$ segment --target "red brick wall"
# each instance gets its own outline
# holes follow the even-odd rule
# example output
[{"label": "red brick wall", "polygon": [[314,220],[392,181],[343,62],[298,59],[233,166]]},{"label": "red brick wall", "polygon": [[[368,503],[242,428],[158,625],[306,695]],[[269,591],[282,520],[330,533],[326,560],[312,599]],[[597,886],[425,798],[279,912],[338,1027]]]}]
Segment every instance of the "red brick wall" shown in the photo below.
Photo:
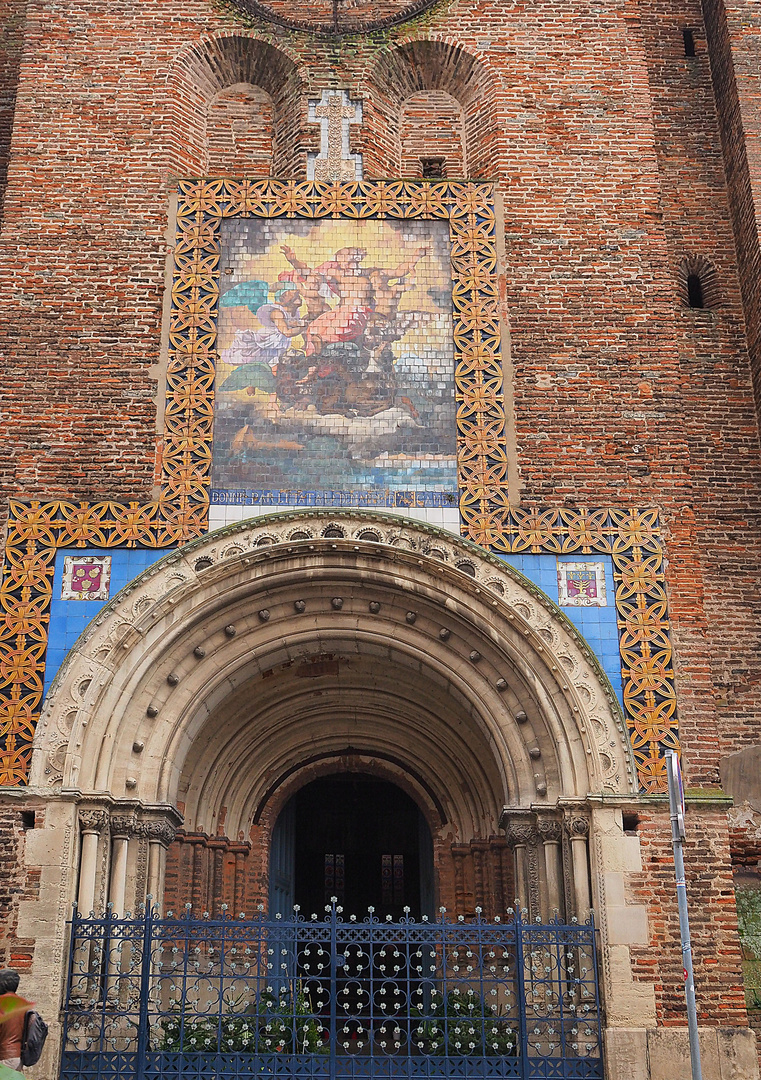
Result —
[{"label": "red brick wall", "polygon": [[[40,869],[25,867],[24,862],[25,841],[28,827],[43,828],[45,811],[35,799],[25,802],[15,799],[0,803],[0,968],[10,967],[22,973],[30,968],[34,949],[34,940],[18,938],[17,930],[19,901],[36,899],[39,891]],[[34,824],[29,820],[25,822],[21,814],[34,815]]]},{"label": "red brick wall", "polygon": [[419,178],[423,175],[422,159],[443,158],[444,168],[442,175],[448,178],[460,178],[467,175],[464,159],[464,119],[461,104],[444,91],[420,91],[406,99],[402,104],[400,130],[401,154],[401,174],[406,177]]},{"label": "red brick wall", "polygon": [[[207,105],[221,89],[245,81],[273,99],[275,173],[303,173],[307,149],[316,147],[317,129],[306,121],[306,100],[325,86],[341,84],[364,97],[365,124],[352,134],[370,177],[397,171],[403,103],[419,93],[449,94],[463,109],[468,172],[500,179],[507,247],[506,296],[510,312],[520,486],[525,503],[660,506],[669,546],[668,575],[688,773],[693,783],[713,780],[717,754],[759,737],[758,631],[754,614],[759,542],[749,523],[759,497],[759,459],[727,190],[698,4],[671,0],[592,10],[581,0],[561,9],[548,2],[516,12],[486,1],[456,16],[429,16],[431,35],[469,42],[474,52],[464,58],[448,42],[409,42],[400,27],[398,50],[358,39],[336,47],[282,33],[278,44],[249,47],[239,25],[199,0],[136,4],[117,18],[104,0],[65,13],[34,0],[29,9],[27,52],[19,89],[14,154],[0,253],[8,306],[0,331],[13,423],[4,426],[0,470],[1,491],[50,496],[147,498],[155,476],[155,364],[159,356],[168,202],[175,174],[203,170]],[[685,254],[706,256],[716,268],[721,305],[705,313],[683,309],[674,283]],[[685,59],[680,28],[695,27],[699,55]],[[212,30],[223,36],[199,44]]]},{"label": "red brick wall", "polygon": [[761,413],[761,301],[758,294],[761,281],[761,254],[758,232],[758,201],[761,196],[761,98],[758,82],[758,73],[761,60],[759,41],[761,19],[756,4],[740,1],[727,4],[722,0],[706,0],[704,10],[713,79],[725,158],[731,211],[742,286],[749,347],[753,365],[757,408]]},{"label": "red brick wall", "polygon": [[[757,667],[759,638],[757,577],[754,565],[759,535],[751,528],[758,496],[758,442],[729,198],[700,5],[692,0],[649,0],[639,5],[639,22],[629,24],[642,45],[648,67],[660,178],[661,202],[670,265],[676,281],[680,261],[693,254],[713,268],[706,292],[708,311],[676,306],[675,338],[679,352],[683,433],[688,444],[690,477],[686,492],[694,519],[696,558],[673,559],[671,604],[678,650],[680,705],[689,771],[703,782],[712,780],[711,759],[759,739],[758,715],[761,698]],[[685,57],[682,29],[693,28],[697,55]],[[720,577],[728,582],[729,593],[721,598],[713,585]],[[719,727],[713,730],[705,720],[715,709]]]},{"label": "red brick wall", "polygon": [[[684,852],[698,1017],[699,1024],[729,1027],[748,1024],[741,972],[741,959],[726,820],[724,811],[689,807],[687,815],[687,839]],[[639,814],[638,834],[640,838],[643,869],[641,874],[628,875],[628,900],[647,907],[650,938],[648,946],[631,946],[634,979],[655,984],[658,1024],[684,1026],[684,984],[674,870],[667,807]]]},{"label": "red brick wall", "polygon": [[266,91],[242,83],[229,89],[219,91],[209,104],[206,131],[208,154],[206,171],[209,175],[228,176],[269,176],[272,169],[273,112],[272,103]]},{"label": "red brick wall", "polygon": [[[754,358],[758,333],[752,308],[757,260],[750,203],[756,156],[746,172],[721,11],[707,4],[719,113],[714,110],[700,9],[695,0],[645,0],[600,6],[581,0],[539,0],[529,5],[492,0],[469,0],[376,38],[327,43],[263,26],[265,42],[252,51],[235,16],[206,0],[136,0],[125,9],[103,0],[73,5],[29,0],[25,58],[19,70],[12,155],[0,243],[0,294],[5,298],[0,338],[7,417],[0,431],[1,495],[147,498],[152,491],[156,437],[155,366],[159,358],[170,193],[177,175],[203,171],[207,105],[219,91],[241,82],[260,87],[273,100],[273,170],[282,176],[304,176],[307,150],[317,148],[317,127],[306,123],[307,99],[334,85],[363,98],[365,122],[351,137],[370,177],[397,173],[401,156],[403,102],[422,92],[451,95],[462,108],[469,175],[497,179],[502,200],[519,471],[513,490],[529,505],[658,505],[667,534],[668,581],[688,782],[714,783],[719,755],[761,737],[761,671],[758,666],[759,460],[744,317]],[[705,255],[716,268],[721,305],[704,313],[683,309],[677,287],[678,266],[686,254]],[[702,866],[706,919],[732,922],[723,888],[727,845],[714,837]],[[730,946],[709,980],[728,980],[709,1008],[737,1017],[735,961]],[[669,1019],[682,990],[676,973],[661,977],[660,1008]],[[681,26],[695,27],[699,55],[683,57]],[[648,868],[660,881],[662,852],[654,841]],[[666,914],[659,935],[673,934],[673,915]],[[740,94],[749,93],[749,73],[743,70]]]},{"label": "red brick wall", "polygon": [[16,92],[20,62],[22,53],[26,5],[25,0],[6,0],[0,19],[0,222],[2,218],[2,207],[6,183],[15,108]]}]

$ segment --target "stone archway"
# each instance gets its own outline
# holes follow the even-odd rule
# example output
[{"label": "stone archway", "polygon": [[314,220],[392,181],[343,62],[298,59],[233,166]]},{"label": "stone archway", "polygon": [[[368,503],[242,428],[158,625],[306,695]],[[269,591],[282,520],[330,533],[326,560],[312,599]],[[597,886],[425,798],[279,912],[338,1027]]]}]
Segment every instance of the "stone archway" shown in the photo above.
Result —
[{"label": "stone archway", "polygon": [[[204,537],[162,560],[122,591],[92,623],[62,667],[52,687],[38,729],[31,782],[159,803],[177,803],[181,776],[192,756],[205,755],[204,741],[212,727],[220,744],[219,709],[224,703],[227,755],[240,762],[241,715],[252,710],[248,691],[257,684],[258,711],[283,709],[286,698],[271,680],[288,678],[288,713],[303,708],[299,667],[318,656],[351,657],[374,668],[379,700],[395,700],[398,710],[390,732],[373,709],[374,738],[399,746],[399,724],[412,724],[445,693],[452,710],[468,720],[469,732],[460,752],[474,757],[472,783],[450,808],[460,827],[486,810],[472,802],[488,790],[493,814],[505,805],[635,791],[634,767],[619,708],[595,658],[560,609],[516,570],[470,543],[439,530],[387,515],[353,511],[341,513],[294,512],[232,526]],[[368,706],[355,698],[366,687],[367,671],[349,669],[329,707],[358,717]],[[205,792],[229,773],[221,766],[203,781]],[[325,732],[326,744],[343,751],[345,737]],[[280,758],[303,753],[299,739],[288,752],[279,744]],[[432,738],[428,750],[433,760],[443,750]],[[255,802],[263,780],[252,788],[248,802]],[[142,739],[145,750],[136,755],[132,746]],[[194,814],[201,794],[192,792]]]},{"label": "stone archway", "polygon": [[[169,860],[170,876],[197,907],[263,901],[271,830],[278,811],[295,789],[322,773],[342,769],[387,776],[408,790],[428,819],[436,842],[437,898],[458,910],[503,910],[515,891],[537,915],[570,906],[583,916],[590,905],[586,857],[578,859],[588,829],[583,814],[564,840],[576,863],[573,902],[562,892],[562,817],[589,797],[634,792],[634,768],[617,705],[587,646],[554,604],[508,565],[450,534],[376,513],[310,513],[282,514],[213,533],[161,561],[126,588],[92,624],[62,669],[50,693],[36,741],[32,781],[116,799],[126,817],[112,861],[120,872],[80,874],[80,900],[86,905],[108,896],[118,910],[148,891],[163,896],[164,836],[156,836],[139,874],[137,845],[128,843],[129,815],[154,820],[166,806],[185,818]],[[138,882],[135,896],[124,895],[126,877]],[[502,827],[516,854],[506,853]]]},{"label": "stone archway", "polygon": [[[437,903],[466,915],[478,906],[496,915],[518,895],[534,916],[548,917],[555,908],[586,918],[591,901],[602,915],[603,942],[608,942],[606,883],[620,876],[621,806],[636,795],[634,763],[618,704],[591,651],[557,606],[508,564],[445,531],[376,512],[293,511],[238,524],[201,538],[160,561],[130,584],[93,620],[60,670],[47,699],[35,742],[31,784],[48,792],[51,822],[62,823],[60,860],[71,868],[56,882],[64,904],[75,895],[85,911],[111,901],[117,911],[132,909],[147,896],[170,895],[204,909],[224,900],[242,911],[266,900],[270,836],[279,812],[296,791],[319,776],[352,771],[393,782],[416,802],[433,836]],[[649,1014],[651,990],[632,987],[627,945],[614,944],[604,971],[609,1007],[621,998],[621,1015]],[[627,920],[632,909],[616,900],[615,919]]]}]

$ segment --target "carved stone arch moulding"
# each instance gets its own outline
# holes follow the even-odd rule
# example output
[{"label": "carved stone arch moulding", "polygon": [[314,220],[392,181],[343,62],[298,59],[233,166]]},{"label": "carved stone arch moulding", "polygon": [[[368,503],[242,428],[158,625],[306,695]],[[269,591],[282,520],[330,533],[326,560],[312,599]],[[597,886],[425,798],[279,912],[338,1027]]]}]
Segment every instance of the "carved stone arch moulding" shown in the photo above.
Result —
[{"label": "carved stone arch moulding", "polygon": [[[631,638],[645,608],[635,600],[648,581],[641,551],[633,553],[623,539],[633,536],[642,543],[644,519],[623,514],[618,522],[581,512],[563,520],[557,511],[548,515],[542,515],[547,533],[542,537],[529,517],[521,514],[513,538],[515,551],[558,550],[615,550],[619,598],[618,613],[627,617],[621,632]],[[315,512],[293,511],[257,523],[257,528],[231,527],[208,537],[213,543],[202,542],[204,561],[212,564],[194,572],[192,566],[199,562],[194,544],[186,560],[184,551],[178,551],[141,575],[120,597],[129,599],[133,619],[146,619],[157,600],[157,575],[161,576],[162,591],[187,588],[196,574],[219,573],[226,558],[239,558],[245,549],[264,552],[285,541],[299,521],[306,541],[319,538],[320,530],[336,516],[334,512],[317,523]],[[390,515],[353,511],[358,527],[347,529],[349,542],[369,533],[400,551],[413,551],[416,546],[434,562],[453,565],[474,551],[470,561],[477,569],[478,579],[468,578],[474,588],[488,589],[496,599],[507,594],[524,616],[534,618],[545,612],[548,628],[553,624],[549,614],[555,606],[535,587],[536,603],[527,603],[527,596],[511,597],[507,568],[501,561],[432,528],[410,524]],[[69,731],[84,696],[96,695],[103,672],[95,656],[78,665],[77,678],[67,685],[67,709],[59,693],[55,713],[46,716],[47,771],[61,776]],[[37,591],[42,617],[36,622],[29,636],[28,656],[43,656],[36,646],[44,642],[46,607],[49,602],[54,547],[37,547],[38,558],[14,559],[14,565],[28,568],[26,579],[48,587]],[[64,532],[61,504],[46,507],[17,504],[13,533],[19,547],[34,555],[34,542],[29,533],[39,533],[40,513],[47,512]],[[642,789],[655,791],[654,770],[643,768],[642,742],[636,742],[637,730],[632,723],[632,697],[628,697],[627,725]],[[123,648],[137,632],[121,619],[110,625],[109,640],[100,656],[116,647]],[[24,772],[13,780],[26,782],[34,726],[27,725],[27,741],[16,748],[24,751]],[[117,601],[113,601],[90,625],[103,624]],[[15,700],[28,708],[29,696],[24,700],[18,680]],[[7,588],[4,594],[6,617],[11,608],[12,593]],[[111,532],[111,545],[124,542],[124,533]],[[23,580],[17,575],[6,575],[4,586]],[[41,685],[41,664],[31,689]],[[7,716],[15,702],[8,696],[6,702]],[[589,530],[594,518],[597,522],[596,536]],[[17,669],[19,674],[32,674],[30,667]],[[262,547],[258,541],[265,536],[272,542]],[[654,760],[662,744],[651,747]],[[26,534],[26,544],[21,544],[21,534]],[[43,532],[52,524],[50,516]],[[631,650],[625,639],[622,645]],[[107,538],[101,534],[100,544]]]},{"label": "carved stone arch moulding", "polygon": [[[351,738],[370,752],[416,743],[421,718],[429,738],[411,756],[416,763],[428,752],[444,802],[461,769],[476,802],[462,807],[462,819],[480,820],[479,799],[489,803],[494,824],[505,801],[584,796],[589,793],[629,794],[636,790],[636,768],[619,704],[591,649],[555,604],[512,566],[443,530],[372,511],[296,511],[233,525],[200,539],[141,574],[90,623],[54,681],[37,730],[31,781],[92,791],[128,789],[151,803],[176,802],[182,772],[185,805],[193,821],[199,783],[207,802],[228,807],[228,821],[239,813],[240,790],[229,780],[241,762],[256,757],[262,771],[250,783],[254,803],[277,770],[299,765],[305,748],[345,751],[342,717],[349,710]],[[357,662],[370,655],[377,703],[368,714],[366,677],[344,668],[340,699],[331,701],[328,683],[315,703],[308,684],[298,677],[283,689],[279,672],[303,673],[300,666],[314,651],[315,641],[331,656],[348,647]],[[390,707],[386,663],[393,663],[397,687],[405,685],[396,714]],[[59,718],[75,699],[81,701],[70,732],[60,730]],[[62,738],[68,743],[62,775],[50,767]],[[371,526],[378,540],[357,541],[358,526]],[[318,721],[326,704],[333,721],[324,728]],[[208,731],[214,731],[214,767],[207,746]],[[463,722],[470,733],[467,747],[458,743]],[[292,541],[294,519],[300,522],[303,539]],[[260,535],[272,536],[274,544],[259,547]],[[415,686],[429,686],[419,702]],[[238,631],[227,635],[227,619]],[[270,737],[284,723],[282,737]]]},{"label": "carved stone arch moulding", "polygon": [[[42,703],[47,637],[56,551],[61,548],[172,548],[202,536],[208,528],[219,288],[219,237],[222,220],[236,216],[254,218],[437,219],[448,223],[452,266],[459,500],[463,536],[496,554],[548,553],[610,556],[613,566],[623,679],[624,712],[642,790],[665,791],[664,749],[679,749],[676,703],[658,511],[627,508],[544,509],[511,507],[508,500],[496,252],[496,228],[490,183],[221,181],[185,181],[180,185],[160,495],[155,502],[11,500],[5,560],[0,588],[0,785],[27,784],[34,735]],[[79,707],[76,695],[57,718],[63,751],[66,728]],[[278,542],[276,524],[261,533],[260,546]],[[444,547],[437,532],[432,555],[440,560]],[[288,517],[292,533],[301,532],[298,513]],[[178,555],[177,582],[188,572]],[[143,595],[138,601],[147,610],[151,597]],[[492,573],[498,595],[502,575]]]}]

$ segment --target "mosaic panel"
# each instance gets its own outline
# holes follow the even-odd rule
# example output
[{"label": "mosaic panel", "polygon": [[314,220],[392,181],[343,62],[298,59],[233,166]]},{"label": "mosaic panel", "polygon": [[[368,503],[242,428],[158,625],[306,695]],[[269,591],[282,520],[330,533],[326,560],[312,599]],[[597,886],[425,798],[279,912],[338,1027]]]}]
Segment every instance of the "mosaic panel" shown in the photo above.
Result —
[{"label": "mosaic panel", "polygon": [[[260,229],[281,219],[282,235],[295,238],[293,244],[271,244],[276,259],[278,290],[268,289],[267,302],[281,299],[282,273],[311,293],[312,304],[325,302],[334,314],[320,311],[326,338],[335,336],[349,306],[370,324],[370,347],[382,353],[390,341],[373,344],[374,339],[397,330],[398,318],[383,321],[383,312],[393,315],[398,290],[397,316],[401,317],[409,280],[387,276],[424,245],[431,253],[416,259],[414,269],[426,272],[432,281],[416,291],[431,310],[421,312],[437,320],[445,318],[444,283],[451,281],[451,345],[454,361],[459,508],[473,539],[490,530],[494,510],[508,507],[498,292],[496,274],[496,228],[490,183],[402,182],[311,183],[268,181],[190,181],[181,183],[168,372],[164,464],[166,479],[182,477],[189,506],[192,495],[207,499],[211,480],[215,373],[221,344],[219,331],[229,334],[234,309],[248,306],[219,301],[231,291],[224,279],[235,275],[236,267],[223,264],[224,227],[238,220],[241,232],[261,219]],[[339,315],[341,287],[335,267],[318,282],[308,273],[323,265],[301,258],[308,244],[330,238],[321,249],[324,263],[336,263],[336,252],[356,246],[337,237],[392,236],[400,259],[358,259],[353,285],[369,295],[369,273],[374,269],[373,304],[352,303]],[[399,424],[427,426],[412,395],[399,393]],[[358,343],[322,340],[313,323],[303,349],[305,363],[320,345],[320,351]],[[440,223],[448,234],[448,275],[444,270]],[[235,392],[227,373],[217,384],[222,397]],[[284,258],[283,245],[309,268],[301,270]],[[237,449],[255,449],[248,430],[241,434]],[[406,379],[403,357],[397,355],[392,365]],[[370,232],[351,231],[350,226],[373,223]],[[305,317],[309,306],[304,295],[298,314]],[[433,366],[425,354],[416,371]],[[347,505],[344,492],[338,492],[335,505]],[[267,373],[263,361],[258,380],[267,379]],[[314,228],[318,222],[334,227],[324,231]],[[273,490],[249,484],[247,491]],[[294,280],[298,276],[311,278],[311,285]],[[251,277],[271,287],[275,281]],[[310,364],[292,382],[308,374]],[[308,380],[320,382],[317,371]],[[251,302],[261,305],[262,293]],[[443,344],[443,332],[433,338]]]},{"label": "mosaic panel", "polygon": [[453,324],[449,229],[444,221],[290,221],[235,218],[221,223],[221,272],[212,475],[214,502],[229,500],[233,491],[244,489],[251,505],[457,505]]},{"label": "mosaic panel", "polygon": [[[459,506],[464,536],[499,555],[609,556],[612,561],[625,712],[643,791],[665,791],[663,750],[678,747],[676,703],[660,535],[656,510],[523,509],[509,506],[504,431],[495,224],[490,185],[477,183],[225,181],[187,181],[180,184],[160,496],[154,503],[12,501],[0,595],[0,785],[24,784],[27,778],[33,737],[41,703],[56,550],[89,546],[103,550],[117,547],[168,548],[203,534],[207,527],[211,481],[216,367],[219,355],[220,286],[222,223],[231,220],[280,219],[293,236],[316,223],[403,222],[425,223],[432,237],[436,221],[448,224],[450,259]],[[247,497],[254,487],[232,492],[236,501]],[[398,269],[399,264],[376,259],[377,267]],[[298,315],[308,310],[303,297]],[[408,498],[423,497],[408,488]]]}]

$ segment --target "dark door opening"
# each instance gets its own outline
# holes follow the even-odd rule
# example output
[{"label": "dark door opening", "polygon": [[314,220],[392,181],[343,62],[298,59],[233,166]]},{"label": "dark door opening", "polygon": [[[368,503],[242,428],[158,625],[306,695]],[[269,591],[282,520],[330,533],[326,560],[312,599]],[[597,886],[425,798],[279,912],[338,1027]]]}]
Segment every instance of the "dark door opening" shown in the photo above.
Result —
[{"label": "dark door opening", "polygon": [[416,803],[394,784],[363,775],[346,773],[327,777],[312,782],[296,793],[283,810],[273,831],[270,861],[270,913],[288,915],[295,903],[307,918],[314,912],[320,917],[334,895],[346,913],[363,917],[371,906],[380,917],[390,915],[397,921],[408,907],[413,918],[433,914],[433,849],[430,831]]}]

